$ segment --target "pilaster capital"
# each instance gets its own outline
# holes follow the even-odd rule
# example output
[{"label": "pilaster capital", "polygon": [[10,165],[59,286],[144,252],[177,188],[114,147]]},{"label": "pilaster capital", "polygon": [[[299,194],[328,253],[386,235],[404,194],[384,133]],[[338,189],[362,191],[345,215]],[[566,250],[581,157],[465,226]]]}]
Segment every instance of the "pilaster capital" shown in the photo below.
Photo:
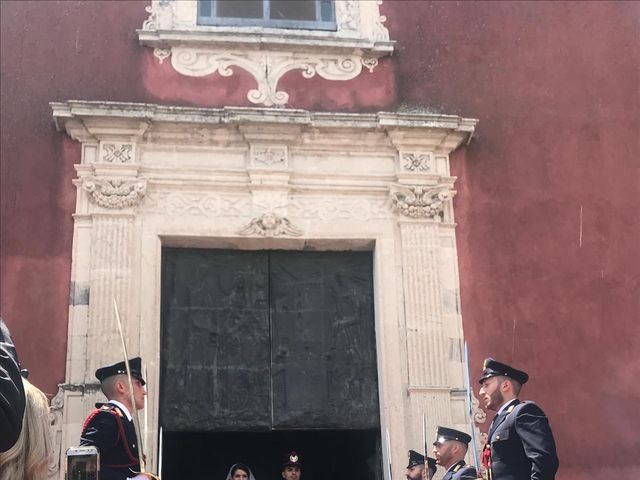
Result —
[{"label": "pilaster capital", "polygon": [[456,192],[451,185],[446,184],[435,186],[436,187],[421,185],[393,185],[390,191],[390,197],[394,211],[403,216],[418,219],[444,221],[445,205],[451,201]]},{"label": "pilaster capital", "polygon": [[114,179],[95,177],[86,177],[82,179],[82,189],[89,193],[89,199],[98,206],[108,209],[122,209],[137,206],[145,196],[147,188],[147,180],[143,178],[125,179]]}]

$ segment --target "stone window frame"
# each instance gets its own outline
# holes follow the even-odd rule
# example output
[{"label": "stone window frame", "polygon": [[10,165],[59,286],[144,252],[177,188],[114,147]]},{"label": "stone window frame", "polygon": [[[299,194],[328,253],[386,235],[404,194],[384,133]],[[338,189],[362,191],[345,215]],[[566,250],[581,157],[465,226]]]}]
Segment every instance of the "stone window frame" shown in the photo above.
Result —
[{"label": "stone window frame", "polygon": [[289,71],[300,70],[304,79],[318,75],[328,80],[347,81],[357,77],[364,69],[373,72],[381,56],[393,54],[394,44],[384,23],[387,19],[380,14],[381,0],[362,2],[358,0],[335,0],[336,30],[295,29],[254,26],[198,25],[198,0],[152,0],[151,5],[145,8],[150,15],[137,32],[140,44],[153,49],[155,56],[161,64],[169,58],[174,70],[186,76],[201,77],[216,73],[222,76],[232,76],[236,67],[244,70],[254,77],[258,86],[247,93],[248,100],[254,104],[268,106],[286,106],[289,97],[288,93],[277,88],[279,80]]}]

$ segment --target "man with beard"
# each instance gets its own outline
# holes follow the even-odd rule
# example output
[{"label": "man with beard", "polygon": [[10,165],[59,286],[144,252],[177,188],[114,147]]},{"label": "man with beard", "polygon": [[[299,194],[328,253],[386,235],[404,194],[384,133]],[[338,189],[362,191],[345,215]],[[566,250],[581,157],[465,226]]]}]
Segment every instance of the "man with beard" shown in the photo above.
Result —
[{"label": "man with beard", "polygon": [[434,444],[433,452],[436,458],[437,463],[447,470],[442,480],[474,480],[478,477],[475,467],[466,464],[464,458],[468,448],[468,444],[471,440],[471,436],[463,432],[453,429],[439,426],[437,430],[437,438]]},{"label": "man with beard", "polygon": [[490,427],[487,442],[483,451],[483,464],[488,472],[490,480],[554,480],[559,464],[554,438],[546,414],[534,403],[529,401],[521,402],[518,398],[522,385],[528,381],[529,374],[489,358],[484,361],[482,377],[478,380],[481,385],[479,393],[487,408],[497,412]]},{"label": "man with beard", "polygon": [[406,470],[406,476],[407,480],[430,480],[436,472],[436,460],[430,457],[427,457],[427,467],[425,470],[425,457],[421,454],[413,450],[409,450],[409,461]]}]

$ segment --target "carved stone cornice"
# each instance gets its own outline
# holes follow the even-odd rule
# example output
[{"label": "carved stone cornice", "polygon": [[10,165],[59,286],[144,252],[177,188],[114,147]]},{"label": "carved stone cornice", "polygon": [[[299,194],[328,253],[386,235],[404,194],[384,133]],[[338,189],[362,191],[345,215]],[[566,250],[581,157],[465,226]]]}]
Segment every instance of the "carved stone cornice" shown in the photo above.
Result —
[{"label": "carved stone cornice", "polygon": [[302,235],[302,231],[294,226],[293,225],[290,220],[275,213],[264,213],[262,216],[253,218],[245,227],[238,231],[238,234],[245,236],[254,235],[265,237],[288,236],[293,236],[297,237]]},{"label": "carved stone cornice", "polygon": [[[456,116],[422,113],[388,112],[347,114],[335,112],[313,112],[296,109],[248,108],[238,107],[212,108],[201,108],[133,103],[86,101],[68,101],[63,103],[50,103],[58,129],[72,134],[80,130],[98,132],[117,129],[114,125],[121,123],[130,129],[137,125],[140,129],[144,127],[144,138],[155,135],[160,126],[164,135],[188,136],[193,134],[194,127],[209,126],[213,127],[230,126],[229,131],[240,132],[251,143],[263,143],[277,135],[280,143],[279,131],[288,132],[286,142],[293,141],[299,134],[340,130],[340,135],[331,142],[345,152],[354,141],[350,137],[346,145],[338,142],[350,135],[365,135],[358,141],[365,142],[376,141],[376,151],[379,145],[395,146],[399,150],[422,151],[435,151],[445,156],[463,142],[469,142],[478,120]],[[214,144],[216,137],[209,135],[202,138],[201,145]],[[426,148],[416,148],[424,143]],[[368,147],[366,143],[359,148]],[[260,130],[264,138],[260,139]]]},{"label": "carved stone cornice", "polygon": [[393,187],[390,192],[390,198],[395,211],[404,216],[416,219],[430,219],[439,221],[443,221],[445,204],[452,199],[456,192],[452,189],[450,185],[443,185],[435,187],[422,185],[402,186],[398,185]]},{"label": "carved stone cornice", "polygon": [[96,204],[101,207],[109,209],[122,209],[138,205],[146,194],[147,184],[146,179],[137,178],[132,180],[116,179],[106,179],[91,177],[86,177],[82,179],[82,189],[89,193],[89,198]]}]

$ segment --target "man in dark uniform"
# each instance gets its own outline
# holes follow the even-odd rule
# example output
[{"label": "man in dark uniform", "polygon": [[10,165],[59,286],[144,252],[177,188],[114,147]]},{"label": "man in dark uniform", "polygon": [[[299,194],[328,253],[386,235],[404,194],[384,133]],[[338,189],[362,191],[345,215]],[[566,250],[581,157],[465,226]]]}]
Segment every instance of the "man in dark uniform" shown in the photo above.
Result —
[{"label": "man in dark uniform", "polygon": [[488,472],[490,480],[554,480],[559,464],[554,438],[547,418],[542,410],[534,403],[529,401],[521,402],[518,397],[522,385],[528,381],[528,374],[492,359],[485,359],[483,374],[479,381],[481,385],[480,394],[487,408],[497,412],[489,430],[487,443],[483,451],[483,463]]},{"label": "man in dark uniform", "polygon": [[464,458],[468,449],[468,445],[471,440],[471,436],[464,432],[449,428],[439,426],[437,429],[437,438],[434,444],[433,452],[436,458],[437,463],[447,470],[442,480],[473,480],[477,479],[477,473],[475,467],[466,464]]},{"label": "man in dark uniform", "polygon": [[[406,469],[406,476],[407,480],[420,480],[425,479],[430,480],[436,472],[436,460],[428,456],[426,463],[423,455],[413,450],[409,450],[409,460]],[[427,467],[425,470],[425,462],[428,469]]]},{"label": "man in dark uniform", "polygon": [[[101,383],[102,390],[109,402],[105,404],[97,403],[96,408],[86,419],[82,430],[80,446],[96,446],[100,452],[101,470],[101,480],[123,480],[136,477],[136,472],[140,471],[138,445],[132,416],[133,412],[129,383],[124,362],[120,362],[113,365],[100,368],[95,373],[96,377]],[[137,357],[129,360],[132,379],[135,407],[139,410],[144,408],[145,384],[141,371],[141,358]]]},{"label": "man in dark uniform", "polygon": [[285,480],[300,480],[302,473],[302,467],[300,455],[296,451],[292,451],[283,455],[282,470],[281,476]]}]

